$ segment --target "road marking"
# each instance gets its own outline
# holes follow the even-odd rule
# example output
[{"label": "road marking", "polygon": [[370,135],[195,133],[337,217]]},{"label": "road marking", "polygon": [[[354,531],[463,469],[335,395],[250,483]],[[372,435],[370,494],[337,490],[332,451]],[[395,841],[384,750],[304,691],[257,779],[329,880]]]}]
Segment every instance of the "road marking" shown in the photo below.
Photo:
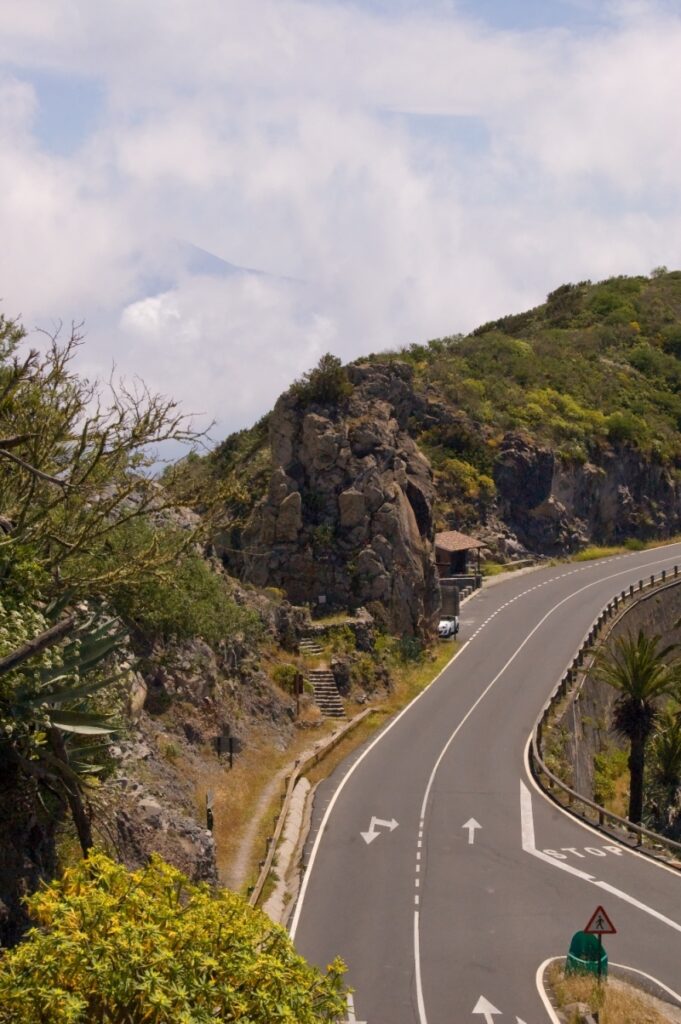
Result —
[{"label": "road marking", "polygon": [[414,941],[415,978],[417,998],[417,1004],[420,1024],[427,1024],[427,1020],[423,995],[421,975],[420,944],[419,917],[419,910],[414,910],[414,925],[413,929]]},{"label": "road marking", "polygon": [[461,827],[468,830],[468,844],[473,846],[475,839],[475,831],[483,827],[472,817]]},{"label": "road marking", "polygon": [[468,647],[467,640],[437,675],[404,709],[396,715],[365,749],[350,766],[340,782],[324,814],[312,848],[289,931],[290,937],[294,940],[302,911],[304,900],[312,871],[325,829],[337,801],[346,784],[359,766],[374,748],[412,708],[416,703],[424,697],[453,663]]},{"label": "road marking", "polygon": [[[604,881],[598,879],[566,862],[557,859],[536,848],[534,844],[534,831],[531,792],[522,780],[520,780],[521,825],[522,849],[538,859],[550,864],[554,867],[574,875],[615,896],[665,924],[676,931],[681,933],[681,924],[668,917],[622,890],[615,887]],[[531,829],[526,829],[528,821],[532,822]]]},{"label": "road marking", "polygon": [[581,847],[585,852],[581,853],[580,848],[570,847],[564,847],[557,849],[545,848],[543,852],[559,860],[568,860],[567,853],[571,853],[580,858],[585,859],[585,854],[598,857],[605,857],[611,854],[618,856],[623,856],[624,852],[622,848],[614,845],[605,845],[598,847],[590,846]]},{"label": "road marking", "polygon": [[547,968],[550,964],[557,960],[565,961],[564,957],[551,957],[542,962],[537,969],[535,977],[535,982],[538,993],[552,1024],[562,1024],[561,1019],[557,1015],[549,999],[544,986],[544,975]]},{"label": "road marking", "polygon": [[[453,741],[476,709],[519,654],[549,617],[570,600],[591,589],[619,576],[627,575],[631,572],[630,568],[598,579],[584,585],[562,599],[549,609],[529,633],[471,706],[450,735],[439,755],[430,774],[424,795],[420,812],[420,820],[425,820],[426,809],[432,788],[441,763]],[[539,859],[543,859],[557,867],[602,887],[605,883],[599,883],[590,875],[572,866],[554,859],[535,848],[534,839],[534,828],[532,823],[532,850],[527,850]],[[423,995],[419,987],[421,978],[420,965],[416,964],[415,976],[417,989],[417,999],[419,1010],[423,1002]],[[645,563],[638,567],[638,571],[663,563],[667,563],[671,557],[668,553],[664,558]],[[529,816],[532,817],[531,797],[528,790],[529,804]],[[681,931],[681,927],[666,919],[672,927]],[[421,1016],[419,1024],[427,1024],[425,1016]]]},{"label": "road marking", "polygon": [[[544,987],[544,977],[546,970],[550,964],[558,961],[565,962],[565,955],[548,958],[539,965],[536,973],[535,980],[538,993],[552,1023],[553,1024],[561,1024],[561,1019],[557,1016]],[[625,965],[610,962],[610,967],[633,973],[641,976],[667,993],[681,1005],[681,995],[654,977],[636,968]]]},{"label": "road marking", "polygon": [[675,999],[676,999],[681,1006],[681,995],[654,977],[644,972],[626,965],[611,963],[610,966],[623,970],[630,971],[639,975],[652,982]]},{"label": "road marking", "polygon": [[[534,777],[530,768],[529,754],[532,738],[530,734],[525,747],[524,756],[524,762],[526,777],[530,785],[542,800],[550,805],[552,809],[560,813],[574,824],[596,836],[600,839],[604,838],[603,833],[550,798],[539,785]],[[628,854],[642,860],[649,866],[668,872],[678,879],[679,875],[678,869],[672,867],[655,858],[650,857],[627,845],[618,847],[623,855]],[[611,851],[614,847],[615,840],[613,840]]]},{"label": "road marking", "polygon": [[347,999],[348,1018],[346,1022],[342,1022],[342,1024],[367,1024],[367,1021],[358,1021],[356,1017],[353,994],[348,992]]},{"label": "road marking", "polygon": [[[469,645],[470,641],[466,641],[431,682],[400,712],[382,730],[349,767],[335,791],[324,814],[312,848],[290,927],[290,936],[293,941],[299,924],[309,882],[324,832],[336,804],[345,786],[359,766],[378,744],[411,710],[431,689]],[[475,709],[520,651],[553,611],[562,606],[566,601],[591,588],[618,576],[626,575],[632,571],[632,567],[604,579],[600,578],[587,585],[565,598],[552,608],[530,633],[495,678],[476,701],[450,738],[433,769],[422,805],[420,817],[422,827],[428,797],[439,765],[449,745]],[[419,913],[417,909],[414,918],[414,937],[415,981],[420,1024],[427,1024],[422,988],[419,937]],[[644,563],[638,567],[639,571],[669,560],[671,556],[668,552],[666,558]],[[555,866],[568,867],[547,858]],[[419,898],[415,895],[415,903],[418,907]],[[576,873],[578,869],[571,868],[572,873]]]},{"label": "road marking", "polygon": [[483,996],[480,997],[472,1013],[484,1015],[486,1024],[493,1024],[493,1016],[501,1014],[501,1011],[497,1008]]},{"label": "road marking", "polygon": [[372,816],[368,831],[359,833],[362,837],[368,846],[381,833],[377,830],[377,826],[381,826],[387,828],[392,832],[398,827],[398,823],[394,818],[389,821]]},{"label": "road marking", "polygon": [[[470,717],[504,673],[547,620],[551,616],[566,603],[586,591],[607,581],[630,573],[632,569],[626,569],[613,574],[607,577],[602,577],[583,586],[562,599],[550,608],[531,630],[472,705],[451,734],[441,751],[431,772],[425,792],[421,807],[420,818],[425,820],[425,813],[432,786],[440,765],[453,741]],[[668,562],[670,556],[646,563],[638,567],[639,571],[659,564]],[[457,654],[461,653],[465,646]]]}]

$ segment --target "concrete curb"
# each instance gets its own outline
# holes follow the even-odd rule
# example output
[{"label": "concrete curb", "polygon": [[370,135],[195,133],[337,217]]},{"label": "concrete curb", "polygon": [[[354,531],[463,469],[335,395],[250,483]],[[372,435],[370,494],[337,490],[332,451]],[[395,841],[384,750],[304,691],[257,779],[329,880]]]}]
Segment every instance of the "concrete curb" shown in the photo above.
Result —
[{"label": "concrete curb", "polygon": [[274,855],[282,833],[297,781],[304,772],[317,763],[366,717],[378,709],[371,707],[365,709],[334,734],[312,754],[303,761],[296,761],[292,773],[286,777],[286,790],[283,798],[282,807],[277,820],[273,835],[269,838],[267,855],[261,866],[261,870],[257,881],[249,898],[249,902],[252,907],[257,905],[270,872]]}]

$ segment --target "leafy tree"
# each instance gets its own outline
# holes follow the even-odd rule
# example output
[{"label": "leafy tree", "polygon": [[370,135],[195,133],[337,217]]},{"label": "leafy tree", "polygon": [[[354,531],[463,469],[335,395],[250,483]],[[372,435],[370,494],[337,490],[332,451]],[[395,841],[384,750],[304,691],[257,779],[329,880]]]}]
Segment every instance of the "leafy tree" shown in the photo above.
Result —
[{"label": "leafy tree", "polygon": [[629,821],[639,824],[642,820],[646,745],[660,713],[659,699],[679,692],[681,681],[681,664],[667,660],[676,645],[661,647],[660,636],[647,636],[641,629],[636,637],[632,635],[617,638],[613,648],[600,653],[597,664],[597,678],[618,691],[614,712],[614,725],[616,730],[629,741],[630,748],[628,762],[630,776]]},{"label": "leafy tree", "polygon": [[175,543],[160,544],[157,532],[148,530],[113,557],[121,533],[131,540],[130,525],[146,520],[161,521],[178,502],[178,494],[162,489],[148,474],[157,457],[153,446],[169,440],[193,443],[199,439],[173,401],[150,394],[141,383],[132,388],[111,381],[105,389],[75,374],[71,366],[81,339],[75,329],[65,344],[50,336],[45,352],[23,350],[24,330],[17,322],[0,317],[0,685],[0,762],[34,783],[42,800],[48,793],[70,807],[84,853],[93,845],[83,798],[82,773],[87,764],[79,736],[102,737],[111,731],[111,721],[101,717],[108,681],[92,670],[113,652],[119,640],[116,626],[79,609],[77,602],[86,597],[95,605],[126,584],[129,588],[162,575],[194,541],[191,531],[176,535]]},{"label": "leafy tree", "polygon": [[0,579],[5,589],[26,590],[28,564],[31,582],[44,593],[61,593],[67,588],[76,593],[106,595],[112,583],[135,577],[158,566],[162,554],[153,540],[132,558],[102,571],[101,557],[112,534],[128,522],[151,515],[159,519],[166,510],[178,504],[178,497],[161,489],[148,473],[158,456],[154,446],[169,440],[192,443],[199,439],[173,401],[152,394],[139,382],[134,388],[112,381],[104,389],[75,375],[71,365],[81,339],[75,330],[63,345],[56,336],[49,339],[47,351],[20,354],[24,331],[17,323],[0,317]]},{"label": "leafy tree", "polygon": [[16,949],[0,954],[0,1024],[182,1024],[213,1024],[239,1021],[246,1024],[314,1024],[339,1020],[345,1008],[342,961],[335,960],[323,974],[297,954],[285,931],[233,892],[191,884],[183,875],[155,856],[147,867],[132,874],[100,853],[96,853],[27,900],[36,926]]}]

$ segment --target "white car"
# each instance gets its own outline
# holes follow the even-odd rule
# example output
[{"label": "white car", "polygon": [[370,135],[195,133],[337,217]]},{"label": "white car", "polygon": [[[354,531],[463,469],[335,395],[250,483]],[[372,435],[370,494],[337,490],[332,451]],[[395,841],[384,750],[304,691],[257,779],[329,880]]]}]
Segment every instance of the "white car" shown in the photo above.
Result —
[{"label": "white car", "polygon": [[457,616],[443,616],[440,620],[438,626],[438,636],[441,638],[447,638],[454,637],[459,632],[459,620]]}]

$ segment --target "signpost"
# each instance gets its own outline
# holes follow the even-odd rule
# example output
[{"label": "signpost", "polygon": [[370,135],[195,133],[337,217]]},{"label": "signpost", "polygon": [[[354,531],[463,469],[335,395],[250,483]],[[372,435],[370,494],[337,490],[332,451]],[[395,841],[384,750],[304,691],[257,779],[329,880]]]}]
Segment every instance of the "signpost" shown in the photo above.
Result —
[{"label": "signpost", "polygon": [[593,934],[598,936],[598,979],[600,984],[602,971],[602,934],[616,934],[616,929],[603,907],[599,905],[594,912],[584,930],[585,934]]}]

